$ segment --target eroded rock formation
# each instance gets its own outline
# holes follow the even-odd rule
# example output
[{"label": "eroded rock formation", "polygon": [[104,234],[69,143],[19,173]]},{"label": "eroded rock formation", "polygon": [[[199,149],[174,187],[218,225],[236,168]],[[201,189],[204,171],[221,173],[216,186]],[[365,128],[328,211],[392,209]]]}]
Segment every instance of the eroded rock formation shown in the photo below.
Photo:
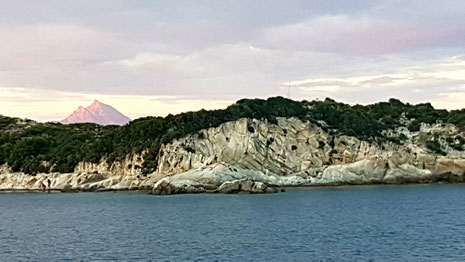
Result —
[{"label": "eroded rock formation", "polygon": [[427,183],[439,181],[463,182],[465,170],[465,153],[442,144],[444,155],[439,155],[428,150],[425,145],[426,141],[442,136],[463,135],[454,125],[423,125],[419,132],[411,132],[404,128],[388,131],[395,135],[403,135],[406,139],[401,143],[370,143],[347,135],[333,135],[318,126],[303,122],[296,118],[278,118],[278,124],[272,124],[266,121],[245,119],[225,123],[218,127],[206,129],[160,147],[157,172],[145,176],[140,173],[144,154],[127,156],[123,161],[111,163],[104,161],[98,164],[80,163],[73,174],[41,174],[34,176],[9,172],[5,166],[0,177],[0,189],[39,189],[42,182],[47,178],[52,181],[52,187],[61,190],[85,190],[90,191],[105,190],[148,189],[154,194],[217,192],[227,193],[236,192],[263,193],[272,192],[272,187],[356,184],[374,184]]}]

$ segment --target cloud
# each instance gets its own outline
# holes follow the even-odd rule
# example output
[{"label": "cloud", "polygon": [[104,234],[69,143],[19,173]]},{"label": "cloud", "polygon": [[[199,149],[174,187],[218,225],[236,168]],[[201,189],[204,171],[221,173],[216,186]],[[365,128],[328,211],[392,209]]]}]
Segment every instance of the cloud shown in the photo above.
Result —
[{"label": "cloud", "polygon": [[[234,96],[240,95],[244,96],[260,94],[267,86],[275,89],[280,82],[273,79],[275,70],[282,70],[282,64],[285,60],[290,59],[289,55],[273,50],[266,50],[245,44],[237,44],[231,45],[225,44],[207,48],[184,55],[180,54],[152,53],[140,53],[132,57],[127,58],[108,64],[117,70],[121,70],[128,74],[136,74],[142,79],[153,84],[154,89],[158,85],[163,85],[158,89],[163,93],[167,91],[179,94],[195,96],[201,95],[209,97]],[[251,85],[257,89],[250,89]]]},{"label": "cloud", "polygon": [[432,48],[458,46],[465,43],[465,39],[457,36],[465,34],[465,25],[456,25],[456,21],[447,21],[426,26],[422,23],[407,21],[396,21],[391,19],[367,17],[351,17],[347,15],[328,15],[314,18],[307,21],[274,27],[264,31],[262,37],[263,45],[273,48],[283,48],[295,50],[310,50],[322,52],[330,52],[357,55],[367,55],[409,51],[427,48]]},{"label": "cloud", "polygon": [[177,62],[181,61],[181,56],[177,55],[162,54],[146,53],[136,55],[133,59],[124,59],[118,62],[122,65],[131,68],[136,68],[148,66],[162,67],[163,66],[171,66]]},{"label": "cloud", "polygon": [[53,66],[79,62],[82,63],[103,59],[105,56],[101,53],[95,51],[104,49],[111,50],[111,42],[117,40],[117,36],[113,34],[96,29],[73,25],[51,24],[19,25],[0,25],[0,48],[2,56],[0,63],[0,71],[29,70],[40,70],[43,65]]},{"label": "cloud", "polygon": [[394,74],[371,74],[345,77],[323,78],[311,78],[281,83],[283,87],[290,87],[293,94],[297,97],[311,97],[322,98],[329,97],[353,103],[371,103],[375,101],[386,100],[392,97],[400,98],[414,103],[427,102],[431,101],[435,104],[442,108],[451,109],[456,109],[463,108],[463,102],[459,103],[458,97],[462,97],[465,93],[465,78],[459,73],[465,71],[465,63],[461,57],[453,57],[448,59],[438,61],[434,64],[430,65],[417,66],[413,68],[397,68],[398,72]]}]

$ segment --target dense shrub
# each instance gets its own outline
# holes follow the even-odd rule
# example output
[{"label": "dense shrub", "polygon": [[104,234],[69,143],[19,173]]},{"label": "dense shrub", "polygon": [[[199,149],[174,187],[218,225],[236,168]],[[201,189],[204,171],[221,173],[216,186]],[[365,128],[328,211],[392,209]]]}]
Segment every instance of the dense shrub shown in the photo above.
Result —
[{"label": "dense shrub", "polygon": [[441,146],[439,142],[440,141],[434,140],[430,140],[426,142],[426,147],[433,152],[439,154],[444,154],[443,149],[442,151]]}]

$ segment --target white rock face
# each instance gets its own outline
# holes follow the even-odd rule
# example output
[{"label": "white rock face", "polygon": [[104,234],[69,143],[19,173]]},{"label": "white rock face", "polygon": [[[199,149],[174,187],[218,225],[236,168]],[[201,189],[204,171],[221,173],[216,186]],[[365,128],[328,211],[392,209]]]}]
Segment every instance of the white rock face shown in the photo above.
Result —
[{"label": "white rock face", "polygon": [[[78,191],[97,191],[120,190],[147,190],[151,189],[156,181],[151,176],[143,177],[131,177],[133,178],[98,174],[99,173],[89,174],[82,174],[72,173],[64,174],[60,173],[46,174],[40,174],[33,176],[21,173],[0,174],[0,190],[5,191],[16,190],[14,191],[29,190],[34,190],[38,191],[42,190],[42,186],[45,185],[47,190],[49,189],[67,192]],[[48,184],[48,180],[51,182],[49,188]]]},{"label": "white rock face", "polygon": [[142,155],[134,154],[126,157],[123,161],[109,164],[105,161],[98,164],[90,163],[79,163],[74,173],[62,174],[63,173],[41,174],[34,176],[21,173],[13,173],[4,166],[0,167],[1,172],[0,177],[0,190],[41,190],[42,184],[48,186],[47,180],[51,181],[50,187],[52,190],[67,191],[93,191],[116,190],[150,190],[158,179],[153,175],[145,176],[141,174],[140,170],[143,160]]},{"label": "white rock face", "polygon": [[[448,126],[444,127],[435,126],[431,127],[423,126],[422,131],[415,133],[408,133],[410,140],[404,145],[385,143],[379,146],[347,136],[331,136],[320,128],[303,122],[295,118],[285,119],[279,117],[277,126],[264,121],[245,119],[226,123],[216,128],[211,128],[175,141],[161,147],[157,173],[162,174],[170,181],[188,180],[218,187],[224,182],[245,179],[260,182],[270,186],[295,186],[394,183],[423,183],[441,181],[462,182],[465,171],[465,154],[459,151],[449,150],[446,156],[437,156],[429,152],[422,144],[422,140],[426,134],[432,131],[460,132]],[[409,131],[400,130],[404,133]]]},{"label": "white rock face", "polygon": [[60,122],[64,124],[81,123],[95,123],[101,125],[124,125],[130,122],[132,120],[121,113],[113,107],[109,105],[100,102],[94,99],[94,102],[89,106],[85,108],[81,106],[77,109],[70,115],[66,118]]},{"label": "white rock face", "polygon": [[289,186],[310,186],[356,184],[377,184],[426,183],[440,181],[463,182],[465,171],[465,152],[444,147],[446,156],[439,156],[428,151],[425,146],[425,141],[438,133],[457,134],[459,130],[449,125],[422,126],[419,132],[412,133],[405,129],[390,131],[404,134],[409,139],[402,145],[387,142],[381,145],[369,143],[350,136],[332,136],[319,127],[301,121],[295,118],[278,118],[278,125],[254,119],[246,119],[225,123],[218,127],[207,129],[174,141],[161,147],[159,155],[157,172],[146,176],[141,175],[144,153],[127,156],[123,161],[111,163],[104,161],[98,164],[80,163],[73,174],[56,174],[31,176],[12,172],[3,166],[0,177],[0,189],[40,189],[41,184],[48,178],[52,181],[51,187],[61,190],[75,190],[84,191],[149,189],[154,194],[198,193],[207,192],[247,192],[251,193],[272,192],[271,188]]}]

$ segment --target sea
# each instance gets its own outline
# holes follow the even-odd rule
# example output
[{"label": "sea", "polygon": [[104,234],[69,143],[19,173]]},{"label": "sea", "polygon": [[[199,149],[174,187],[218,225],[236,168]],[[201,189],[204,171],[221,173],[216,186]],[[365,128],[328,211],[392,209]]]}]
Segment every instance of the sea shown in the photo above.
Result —
[{"label": "sea", "polygon": [[317,188],[287,188],[284,192],[260,195],[193,194],[162,196],[149,195],[143,192],[69,193],[0,193],[0,261],[465,261],[465,184],[429,184],[422,185],[321,187]]}]

